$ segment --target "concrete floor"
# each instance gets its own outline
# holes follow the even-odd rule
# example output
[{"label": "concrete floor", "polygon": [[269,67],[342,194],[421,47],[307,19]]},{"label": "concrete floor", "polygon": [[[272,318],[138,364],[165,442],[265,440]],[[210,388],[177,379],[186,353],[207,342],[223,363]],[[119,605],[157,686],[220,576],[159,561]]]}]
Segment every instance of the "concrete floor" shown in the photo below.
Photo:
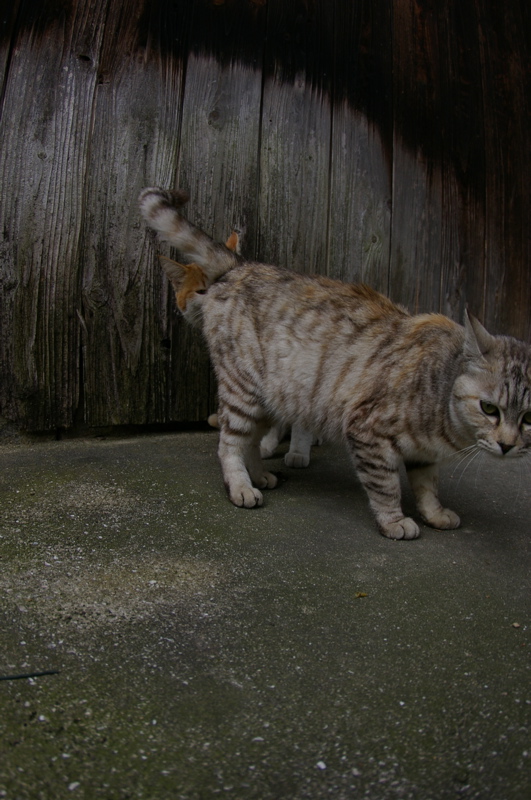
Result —
[{"label": "concrete floor", "polygon": [[0,446],[1,677],[50,671],[56,674],[0,681],[0,797],[10,800],[75,798],[203,800],[221,795],[233,799],[389,798],[527,800],[531,797],[531,612],[530,462],[505,463],[486,458],[445,469],[442,498],[463,517],[462,529],[443,533],[424,527],[417,542],[393,542],[380,537],[346,454],[337,446],[314,448],[309,470],[283,470],[289,479],[267,495],[263,509],[237,510],[226,500],[216,457],[217,433],[199,432],[117,439],[11,444]]}]

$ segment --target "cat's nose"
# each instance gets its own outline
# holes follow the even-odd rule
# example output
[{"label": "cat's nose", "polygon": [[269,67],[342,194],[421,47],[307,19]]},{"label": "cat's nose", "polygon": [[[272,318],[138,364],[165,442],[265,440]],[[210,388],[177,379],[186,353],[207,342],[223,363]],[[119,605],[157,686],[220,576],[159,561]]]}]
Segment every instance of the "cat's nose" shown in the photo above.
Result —
[{"label": "cat's nose", "polygon": [[500,442],[498,443],[503,455],[507,454],[513,447],[513,445],[505,443],[506,442]]}]

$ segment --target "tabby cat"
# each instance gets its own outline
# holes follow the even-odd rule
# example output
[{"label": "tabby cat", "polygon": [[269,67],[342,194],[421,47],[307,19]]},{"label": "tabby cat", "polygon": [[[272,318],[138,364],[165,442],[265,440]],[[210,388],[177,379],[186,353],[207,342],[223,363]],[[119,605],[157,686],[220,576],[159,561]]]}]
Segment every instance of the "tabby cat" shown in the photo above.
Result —
[{"label": "tabby cat", "polygon": [[531,452],[531,346],[510,337],[491,336],[474,316],[466,315],[464,327],[439,314],[412,315],[367,286],[346,284],[320,276],[310,276],[267,265],[245,262],[242,257],[216,242],[183,218],[178,210],[188,198],[182,193],[149,188],[140,195],[140,209],[149,226],[200,265],[215,283],[194,301],[197,313],[202,313],[203,329],[218,380],[220,432],[219,457],[229,497],[236,506],[257,507],[264,501],[260,489],[274,487],[278,479],[264,468],[258,447],[269,418],[300,426],[325,438],[345,440],[382,534],[393,539],[412,539],[420,535],[417,523],[402,513],[399,466],[404,461],[421,517],[434,528],[451,529],[460,526],[459,516],[439,503],[437,488],[437,462],[466,448],[478,448],[507,459]]}]

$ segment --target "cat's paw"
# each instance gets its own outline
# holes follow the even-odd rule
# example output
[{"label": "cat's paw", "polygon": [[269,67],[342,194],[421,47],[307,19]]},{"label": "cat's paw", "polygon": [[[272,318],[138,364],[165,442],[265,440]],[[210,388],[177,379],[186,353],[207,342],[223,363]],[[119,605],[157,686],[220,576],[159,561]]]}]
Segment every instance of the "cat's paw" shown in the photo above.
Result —
[{"label": "cat's paw", "polygon": [[239,486],[229,490],[229,496],[232,503],[239,507],[251,508],[263,506],[263,497],[260,491],[252,487],[244,486]]},{"label": "cat's paw", "polygon": [[309,466],[310,460],[309,456],[305,455],[295,452],[287,452],[284,457],[284,461],[287,466],[293,468],[305,468]]},{"label": "cat's paw", "polygon": [[434,528],[441,530],[450,530],[458,528],[461,523],[460,517],[456,513],[449,509],[441,508],[440,511],[430,514],[430,517],[424,517],[427,524]]},{"label": "cat's paw", "polygon": [[260,454],[261,458],[266,459],[271,458],[274,454],[278,443],[276,443],[272,446],[264,445],[263,442],[260,446]]},{"label": "cat's paw", "polygon": [[407,540],[418,538],[420,534],[420,529],[414,520],[407,517],[405,517],[395,522],[388,523],[384,526],[380,524],[380,530],[382,534],[388,538],[399,540],[400,539],[409,539]]},{"label": "cat's paw", "polygon": [[277,476],[270,472],[263,472],[260,478],[254,481],[259,488],[266,489],[271,489],[276,487],[278,482]]}]

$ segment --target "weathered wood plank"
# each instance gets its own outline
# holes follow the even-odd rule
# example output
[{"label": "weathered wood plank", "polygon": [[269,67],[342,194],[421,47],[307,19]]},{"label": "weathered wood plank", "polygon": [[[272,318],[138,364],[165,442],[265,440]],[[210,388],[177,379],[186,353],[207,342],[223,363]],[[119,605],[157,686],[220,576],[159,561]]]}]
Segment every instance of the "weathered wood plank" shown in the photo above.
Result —
[{"label": "weathered wood plank", "polygon": [[136,210],[137,191],[147,183],[186,184],[191,192],[190,217],[218,237],[225,237],[232,225],[245,226],[244,253],[292,267],[370,282],[414,310],[440,309],[460,320],[466,302],[492,330],[531,338],[531,240],[529,236],[531,154],[528,146],[531,94],[528,49],[531,7],[525,0],[452,0],[441,8],[429,0],[267,0],[182,0],[174,4],[161,0],[95,0],[43,3],[36,0],[14,0],[0,10],[0,413],[33,430],[86,422],[93,425],[202,419],[212,407],[213,388],[205,348],[173,310],[173,299]]},{"label": "weathered wood plank", "polygon": [[331,106],[329,94],[315,84],[315,70],[320,61],[319,52],[323,29],[328,22],[323,4],[308,4],[299,0],[274,0],[271,18],[276,23],[268,28],[268,42],[272,44],[267,56],[267,70],[263,98],[260,162],[260,227],[259,254],[263,260],[302,271],[326,273],[327,267],[329,176],[331,123]]},{"label": "weathered wood plank", "polygon": [[396,302],[400,302],[414,313],[438,310],[440,303],[442,198],[441,173],[438,168],[430,169],[420,153],[414,158],[397,139],[394,149],[392,234],[391,262],[389,284],[389,295]]},{"label": "weathered wood plank", "polygon": [[180,38],[188,23],[186,16],[169,5],[160,15],[145,16],[143,0],[125,0],[122,4],[110,4],[98,70],[97,94],[94,104],[92,142],[85,197],[85,223],[83,233],[83,298],[85,421],[88,425],[139,424],[167,421],[170,417],[170,335],[168,313],[170,302],[167,283],[138,214],[137,196],[144,185],[172,185],[177,164],[183,69],[178,50],[173,57],[161,54],[161,37]]},{"label": "weathered wood plank", "polygon": [[[441,93],[443,98],[442,121],[445,137],[445,158],[448,163],[443,164],[443,198],[444,216],[441,294],[441,310],[459,322],[463,320],[465,307],[483,319],[484,308],[485,255],[484,183],[485,174],[483,104],[478,38],[469,33],[478,30],[478,20],[472,3],[452,3],[439,11],[439,35],[447,50],[446,68],[440,71]],[[459,120],[458,130],[451,123],[452,119]]]},{"label": "weathered wood plank", "polygon": [[463,249],[464,243],[460,235],[459,219],[462,207],[459,186],[452,166],[448,164],[446,168],[443,166],[441,177],[442,181],[442,203],[443,211],[441,221],[441,266],[439,304],[438,310],[458,322],[463,323],[466,300],[463,264]]},{"label": "weathered wood plank", "polygon": [[329,99],[318,90],[314,90],[301,73],[293,83],[282,83],[273,78],[265,83],[261,158],[260,235],[259,252],[263,260],[304,272],[327,273],[328,214],[330,135],[331,116]]},{"label": "weathered wood plank", "polygon": [[45,8],[32,5],[33,16],[24,16],[24,28],[14,33],[14,43],[5,85],[0,124],[0,218],[2,222],[2,333],[0,340],[2,379],[0,386],[1,404],[4,415],[33,430],[48,429],[72,423],[79,396],[78,354],[79,350],[79,323],[76,312],[79,306],[80,279],[78,253],[82,216],[83,189],[88,157],[91,112],[96,80],[90,56],[98,50],[106,3],[102,0],[85,3],[73,3],[60,19],[47,23],[47,34],[42,36],[40,30]]},{"label": "weathered wood plank", "polygon": [[[261,42],[265,35],[265,7],[253,10],[247,3],[243,6],[217,5],[202,6],[194,14],[191,35],[192,44],[199,35],[204,48],[223,57],[207,56],[196,50],[190,57],[187,66],[178,183],[189,190],[191,199],[186,211],[191,220],[217,239],[225,241],[234,226],[243,232],[242,252],[252,259],[256,251],[257,229],[256,201],[258,182],[258,163],[261,87]],[[174,363],[176,385],[173,397],[172,414],[176,419],[204,419],[215,407],[215,389],[204,344],[199,333],[193,330],[177,316],[174,320],[175,359]],[[236,58],[250,36],[255,41],[254,64],[244,65]]]},{"label": "weathered wood plank", "polygon": [[529,66],[529,38],[531,18],[528,4],[491,3],[486,0],[476,0],[479,25],[479,39],[483,96],[486,101],[484,106],[485,134],[485,197],[486,233],[485,321],[493,332],[515,334],[531,340],[531,240],[529,234],[531,199],[529,184],[531,165],[529,134],[531,127],[531,78]]},{"label": "weathered wood plank", "polygon": [[364,282],[385,293],[388,289],[391,230],[391,185],[387,158],[379,132],[363,113],[354,112],[344,100],[340,106],[334,106],[331,180],[329,267],[328,272],[330,276],[353,282]]},{"label": "weathered wood plank", "polygon": [[[342,82],[334,81],[332,138],[329,255],[329,275],[350,281],[363,281],[386,294],[388,288],[391,224],[391,142],[385,142],[384,137],[392,122],[391,96],[381,97],[372,91],[376,76],[383,70],[391,71],[391,5],[385,0],[353,3],[336,5],[334,23],[335,48],[334,76],[342,75]],[[374,121],[375,116],[381,121],[388,119],[378,130]]]},{"label": "weathered wood plank", "polygon": [[2,97],[4,92],[4,83],[7,73],[8,65],[14,42],[13,36],[17,17],[22,0],[14,0],[14,2],[8,3],[0,3],[0,97]]},{"label": "weathered wood plank", "polygon": [[[444,313],[459,322],[463,320],[465,302],[464,279],[462,268],[462,251],[463,245],[459,233],[459,217],[461,206],[459,188],[456,173],[457,154],[455,150],[455,139],[451,128],[448,124],[458,100],[459,73],[453,69],[451,55],[456,35],[453,18],[449,19],[450,9],[437,7],[434,12],[432,26],[434,42],[432,58],[435,65],[433,72],[434,88],[430,106],[433,110],[434,123],[437,127],[437,136],[434,143],[434,149],[438,154],[440,173],[440,216],[437,224],[440,226],[440,264],[438,305],[434,305],[432,310]],[[425,268],[431,269],[429,262]]]},{"label": "weathered wood plank", "polygon": [[[440,151],[440,124],[435,121],[436,109],[435,85],[438,77],[437,72],[438,45],[436,19],[433,13],[424,13],[413,0],[393,4],[393,86],[394,108],[393,183],[392,245],[389,293],[392,298],[404,304],[409,310],[417,312],[438,310],[440,302],[441,260],[441,225],[443,217],[442,178],[440,165],[434,161],[432,153]],[[417,130],[418,147],[416,151],[409,148],[403,136],[413,129]],[[422,147],[423,138],[427,143],[427,148]]]}]

